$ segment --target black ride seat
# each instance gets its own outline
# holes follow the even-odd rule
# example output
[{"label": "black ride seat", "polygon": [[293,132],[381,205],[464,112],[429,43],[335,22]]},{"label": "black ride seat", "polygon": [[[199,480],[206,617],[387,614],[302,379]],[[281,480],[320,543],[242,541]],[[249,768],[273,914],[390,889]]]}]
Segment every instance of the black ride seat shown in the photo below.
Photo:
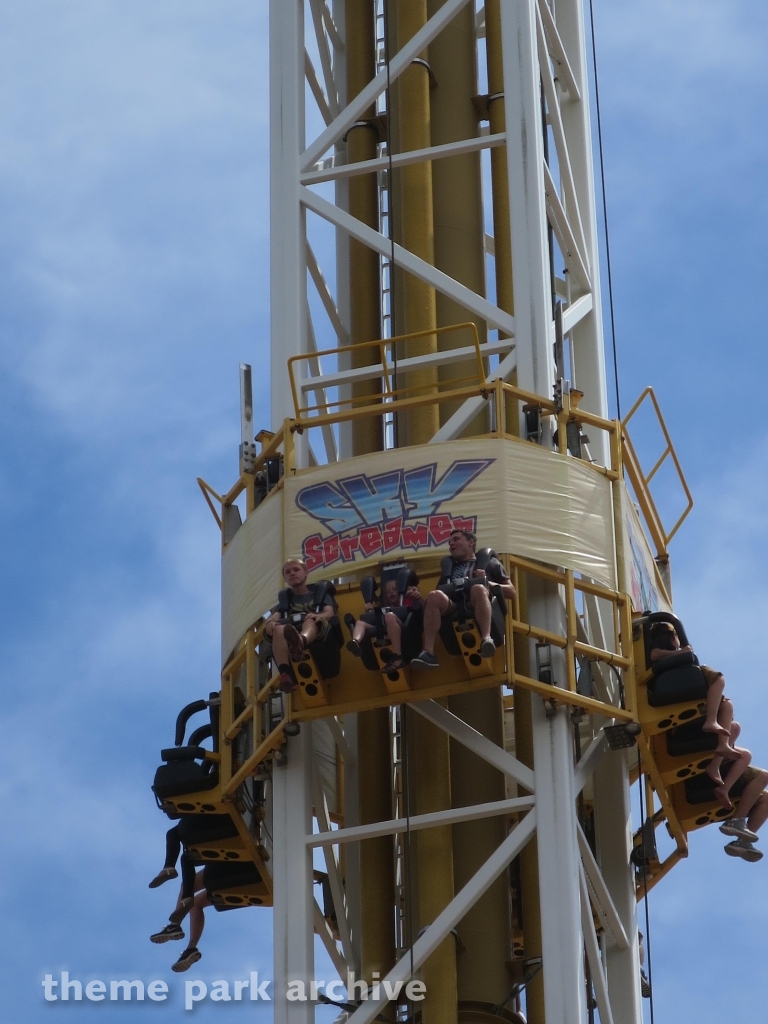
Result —
[{"label": "black ride seat", "polygon": [[[438,585],[438,589],[444,591],[456,605],[454,611],[443,617],[440,629],[440,635],[447,653],[458,656],[462,653],[453,623],[463,626],[474,619],[468,605],[471,577],[462,584],[447,583]],[[507,604],[498,584],[490,584],[491,606],[491,636],[497,648],[504,645]],[[490,548],[484,548],[477,552],[474,569],[485,570],[491,558],[498,557],[495,551]],[[449,576],[452,568],[452,559],[447,556],[441,560],[441,579]],[[471,646],[470,639],[477,641],[470,635],[464,637],[465,645]]]},{"label": "black ride seat", "polygon": [[185,847],[198,846],[205,843],[212,843],[218,840],[235,838],[240,834],[230,815],[185,815],[181,820],[179,826],[180,837]]},{"label": "black ride seat", "polygon": [[[161,750],[161,757],[165,763],[157,768],[152,789],[160,807],[165,799],[214,789],[218,785],[219,775],[217,766],[205,756],[210,752],[199,745],[204,738],[212,737],[214,751],[218,750],[219,714],[219,692],[212,692],[207,701],[199,700],[186,705],[177,717],[175,735],[175,746]],[[183,745],[187,723],[192,716],[207,709],[211,720],[193,732],[187,745]]]},{"label": "black ride seat", "polygon": [[[414,571],[402,562],[394,565],[382,566],[380,590],[373,576],[364,577],[360,582],[360,590],[363,601],[375,605],[373,610],[375,633],[364,637],[360,645],[362,661],[366,668],[377,672],[381,667],[374,650],[374,641],[379,646],[383,646],[387,641],[387,632],[384,617],[387,607],[382,603],[386,584],[393,580],[397,583],[398,592],[402,598],[409,586],[418,586],[419,578]],[[422,620],[424,616],[419,612],[411,611],[402,622],[402,651],[404,660],[407,665],[421,651]],[[345,621],[352,635],[356,621],[353,615],[347,613]],[[382,657],[387,660],[383,652]]]},{"label": "black ride seat", "polygon": [[[707,774],[703,773],[685,781],[685,796],[688,803],[692,805],[713,802],[715,798],[713,792],[716,784]],[[749,781],[743,776],[735,782],[730,791],[731,797],[736,798],[741,797]],[[724,762],[720,769],[720,774],[724,778],[733,762]]]},{"label": "black ride seat", "polygon": [[675,704],[705,700],[707,691],[706,681],[698,665],[698,661],[692,652],[682,652],[665,657],[651,665],[650,658],[651,643],[650,628],[655,622],[668,622],[674,627],[682,646],[688,646],[687,636],[680,620],[670,612],[653,612],[642,619],[645,646],[646,664],[650,666],[653,674],[647,683],[648,704],[652,707],[660,707]]},{"label": "black ride seat", "polygon": [[702,727],[705,720],[703,716],[692,721],[687,722],[668,731],[665,735],[667,753],[672,757],[682,757],[703,752],[713,751],[717,747],[718,739],[717,734],[703,731]]},{"label": "black ride seat", "polygon": [[[308,648],[320,674],[325,679],[332,679],[339,675],[341,663],[341,651],[344,641],[338,616],[334,615],[330,620],[330,627],[323,638],[315,641]],[[327,580],[320,580],[314,584],[311,610],[318,612],[322,610],[326,599],[329,595],[336,609],[334,584]],[[290,615],[291,600],[293,595],[291,588],[285,588],[279,592],[277,609],[282,619],[295,619],[295,624],[299,629],[304,616]]]},{"label": "black ride seat", "polygon": [[271,903],[271,898],[259,872],[253,863],[243,862],[239,863],[206,863],[203,878],[210,901],[217,910],[226,910],[249,906],[261,906]]}]

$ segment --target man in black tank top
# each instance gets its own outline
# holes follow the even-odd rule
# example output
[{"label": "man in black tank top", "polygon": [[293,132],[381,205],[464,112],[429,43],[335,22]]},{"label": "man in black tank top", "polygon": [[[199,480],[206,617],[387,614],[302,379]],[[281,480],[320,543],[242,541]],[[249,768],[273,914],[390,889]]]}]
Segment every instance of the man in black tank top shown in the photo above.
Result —
[{"label": "man in black tank top", "polygon": [[438,588],[427,596],[424,611],[424,651],[410,663],[417,668],[436,668],[440,665],[434,654],[434,646],[442,618],[454,611],[456,606],[451,597],[452,588],[463,588],[468,609],[472,612],[481,634],[482,641],[479,653],[484,658],[492,658],[495,652],[495,644],[490,635],[491,625],[491,598],[489,584],[498,584],[504,597],[514,599],[515,591],[503,566],[497,558],[491,557],[484,570],[476,567],[476,536],[469,531],[455,530],[450,534],[449,543],[451,562],[450,571],[439,580]]}]

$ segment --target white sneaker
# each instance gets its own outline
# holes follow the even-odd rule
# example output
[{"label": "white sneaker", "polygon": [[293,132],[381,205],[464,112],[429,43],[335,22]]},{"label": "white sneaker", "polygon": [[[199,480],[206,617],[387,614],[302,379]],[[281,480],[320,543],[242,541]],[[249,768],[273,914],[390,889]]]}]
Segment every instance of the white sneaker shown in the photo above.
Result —
[{"label": "white sneaker", "polygon": [[496,650],[495,644],[492,638],[490,636],[483,638],[479,652],[482,659],[489,659],[494,657]]},{"label": "white sneaker", "polygon": [[726,845],[724,849],[727,855],[741,858],[749,862],[756,862],[762,859],[764,855],[761,851],[755,849],[748,840],[738,839]]},{"label": "white sneaker", "polygon": [[747,819],[744,817],[733,817],[726,820],[721,824],[719,829],[722,834],[732,836],[752,842],[758,841],[758,837],[756,833],[750,830],[747,826]]}]

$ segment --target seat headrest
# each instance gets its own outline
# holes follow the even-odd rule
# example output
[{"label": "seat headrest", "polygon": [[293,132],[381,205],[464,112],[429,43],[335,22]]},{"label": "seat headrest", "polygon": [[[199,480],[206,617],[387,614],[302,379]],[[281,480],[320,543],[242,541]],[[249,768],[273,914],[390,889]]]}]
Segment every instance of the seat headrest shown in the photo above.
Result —
[{"label": "seat headrest", "polygon": [[204,759],[207,753],[205,748],[198,746],[184,746],[180,747],[165,748],[161,750],[161,757],[164,762]]},{"label": "seat headrest", "polygon": [[476,552],[476,569],[485,570],[491,558],[497,557],[496,553],[491,547],[486,547]]},{"label": "seat headrest", "polygon": [[176,746],[181,746],[189,719],[195,714],[206,709],[209,706],[207,701],[200,699],[189,704],[184,707],[177,717],[174,742]]},{"label": "seat headrest", "polygon": [[652,668],[652,673],[656,677],[669,670],[698,665],[698,660],[692,652],[688,651],[684,652],[680,651],[673,654],[668,655],[653,663]]}]

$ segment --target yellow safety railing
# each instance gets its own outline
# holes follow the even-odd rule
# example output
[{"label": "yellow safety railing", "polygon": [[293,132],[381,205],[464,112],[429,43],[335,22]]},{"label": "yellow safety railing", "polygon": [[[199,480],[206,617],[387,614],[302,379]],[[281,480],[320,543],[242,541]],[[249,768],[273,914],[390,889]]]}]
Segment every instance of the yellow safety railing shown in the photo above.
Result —
[{"label": "yellow safety railing", "polygon": [[[473,322],[292,357],[287,363],[296,416],[274,433],[264,431],[256,438],[262,449],[226,494],[219,494],[201,478],[198,483],[219,527],[223,527],[225,509],[246,493],[246,515],[255,510],[255,480],[271,459],[281,455],[285,475],[298,472],[294,457],[294,435],[310,429],[371,417],[384,417],[400,410],[480,397],[489,404],[484,437],[502,437],[520,445],[531,443],[514,433],[519,407],[524,404],[558,427],[557,448],[561,455],[568,455],[568,426],[574,424],[607,433],[607,466],[586,459],[583,464],[612,480],[616,536],[622,533],[620,490],[625,473],[659,557],[666,557],[667,547],[694,505],[691,494],[653,389],[646,388],[622,421],[609,420],[581,408],[579,391],[563,394],[557,402],[497,378],[490,381],[487,360]],[[575,572],[509,554],[501,555],[518,594],[509,604],[505,635],[504,659],[497,662],[494,675],[467,681],[465,689],[503,685],[530,690],[551,701],[624,722],[638,720],[636,673],[632,639],[632,608],[619,567],[617,591],[578,577]],[[237,800],[240,785],[283,746],[287,732],[299,721],[438,696],[439,686],[418,686],[393,694],[366,687],[363,675],[354,703],[301,708],[291,697],[283,697],[285,714],[278,722],[269,709],[280,677],[265,678],[258,651],[265,638],[266,620],[260,619],[247,630],[222,672],[220,779],[224,800]],[[687,854],[687,835],[676,815],[670,793],[656,765],[647,735],[637,736],[646,775],[648,806],[653,807],[652,787],[661,805],[653,820],[667,823],[677,847],[649,876],[649,888]],[[529,577],[557,587],[563,601],[563,629],[548,629],[526,621],[520,598]],[[650,401],[664,439],[664,451],[646,474],[630,437],[629,425],[645,401]],[[667,460],[671,460],[688,504],[669,530],[663,522],[652,493],[652,483]],[[515,637],[529,638],[564,652],[564,674],[554,684],[538,679],[515,646]],[[590,641],[579,618],[588,597],[604,602],[613,650]],[[594,697],[578,691],[577,664],[581,659],[607,667],[624,684],[597,690]],[[463,348],[420,355],[425,338],[467,331],[473,343]],[[349,373],[318,374],[321,359],[344,357],[353,353],[372,362]],[[444,363],[459,363],[463,375],[439,382],[437,368]],[[434,556],[419,569],[423,584],[434,570]],[[245,729],[251,737],[245,752],[237,741]],[[425,359],[435,374],[418,376]],[[459,691],[460,682],[444,686],[445,695]],[[284,486],[281,479],[269,493]],[[312,374],[304,377],[307,363]]]},{"label": "yellow safety railing", "polygon": [[[693,499],[653,389],[647,386],[622,421],[624,433],[624,466],[647,525],[651,538],[657,549],[657,556],[664,559],[670,541],[690,512],[694,504]],[[649,473],[645,474],[631,440],[628,429],[628,424],[648,397],[650,400],[665,441],[666,446]],[[652,480],[667,458],[671,458],[687,502],[686,507],[670,530],[665,528],[653,497],[650,486]]]},{"label": "yellow safety railing", "polygon": [[[276,433],[262,431],[259,436],[262,450],[254,459],[253,468],[247,472],[241,471],[237,481],[226,494],[220,495],[203,478],[197,477],[198,485],[219,527],[222,528],[222,519],[210,498],[214,498],[224,508],[232,505],[242,493],[246,492],[246,514],[250,514],[255,509],[255,488],[256,476],[265,469],[268,460],[282,454],[284,462],[284,474],[294,470],[294,455],[293,432],[284,425]],[[277,491],[284,485],[282,479],[275,484],[270,493]],[[292,423],[287,419],[286,424]]]},{"label": "yellow safety railing", "polygon": [[[627,596],[576,576],[573,571],[550,568],[523,558],[509,555],[504,557],[516,592],[506,633],[507,681],[510,686],[518,685],[538,693],[546,698],[581,708],[586,711],[632,721],[636,715],[632,639],[631,605]],[[564,633],[558,633],[523,621],[520,608],[521,573],[561,587],[563,596],[566,628]],[[535,679],[516,670],[513,634],[534,639],[565,651],[565,686],[558,686]],[[623,707],[581,694],[577,691],[576,660],[579,655],[590,661],[599,662],[621,671],[625,698]],[[612,626],[617,649],[610,650],[593,645],[579,638],[577,594],[590,595],[610,603],[612,611]]]},{"label": "yellow safety railing", "polygon": [[[538,693],[550,700],[625,721],[636,718],[631,613],[628,597],[577,576],[570,570],[556,570],[520,557],[506,555],[503,559],[514,583],[517,596],[508,608],[504,673],[487,677],[488,685],[520,686]],[[244,728],[253,726],[252,752],[242,764],[232,765],[230,757],[223,757],[221,779],[225,796],[233,794],[241,783],[284,742],[285,727],[289,722],[369,709],[397,701],[425,700],[430,693],[422,688],[404,691],[397,695],[366,692],[364,676],[359,679],[359,699],[341,708],[332,701],[326,707],[298,710],[286,699],[287,714],[275,728],[270,728],[264,710],[278,684],[279,676],[275,674],[260,686],[258,680],[258,647],[265,637],[266,620],[260,620],[244,636],[222,673],[221,727],[224,746],[231,751],[231,745]],[[561,633],[531,624],[522,618],[520,600],[522,576],[531,576],[563,588],[566,629]],[[514,634],[537,640],[563,650],[565,654],[565,677],[559,684],[543,682],[520,670],[515,663]],[[622,673],[625,700],[611,703],[577,692],[576,657],[611,666]],[[589,595],[610,603],[615,649],[602,648],[588,642],[583,632],[580,637],[577,595]],[[245,708],[234,717],[234,689],[243,683]]]},{"label": "yellow safety railing", "polygon": [[[353,418],[357,415],[375,415],[458,397],[476,394],[485,387],[486,370],[476,325],[472,321],[459,324],[289,357],[288,369],[297,422],[303,427]],[[470,332],[473,344],[459,349],[446,349],[426,354],[418,351],[425,339],[435,338],[466,331]],[[317,370],[321,359],[328,357],[344,360],[344,355],[356,356],[357,367],[329,375],[314,373],[302,376],[301,369]],[[463,363],[472,361],[474,373],[445,382],[438,381],[438,366],[456,362]],[[378,382],[381,390],[375,396],[370,393],[354,394],[354,385]],[[325,400],[306,405],[303,395],[310,392],[323,395]],[[338,390],[336,397],[328,398],[329,390]]]},{"label": "yellow safety railing", "polygon": [[[559,404],[497,378],[488,382],[484,360],[488,358],[479,342],[475,325],[469,323],[305,355],[291,357],[288,362],[291,385],[298,417],[286,420],[276,432],[261,431],[256,439],[262,446],[247,473],[242,466],[238,480],[226,494],[220,494],[201,477],[196,480],[219,528],[223,527],[222,517],[214,506],[215,501],[224,509],[234,504],[241,494],[246,493],[246,516],[254,510],[256,477],[275,456],[282,455],[284,475],[298,472],[294,456],[294,434],[317,427],[325,427],[363,417],[384,417],[403,408],[422,407],[477,397],[491,403],[492,411],[487,432],[476,436],[505,438],[516,443],[530,444],[528,440],[508,431],[507,418],[511,404],[537,408],[543,417],[551,417],[556,421],[558,432],[558,452],[567,455],[567,428],[570,423],[596,428],[608,434],[609,465],[604,466],[595,460],[585,460],[583,464],[614,481],[622,479],[623,460],[621,424],[589,412],[579,406],[581,395],[578,391],[566,392]],[[474,344],[462,350],[460,362],[473,361],[476,372],[467,377],[453,378],[448,382],[409,384],[408,358],[399,360],[398,370],[407,381],[403,387],[385,389],[383,393],[344,397],[309,406],[302,406],[294,367],[303,361],[369,348],[379,354],[380,362],[370,368],[374,378],[381,374],[388,380],[395,367],[388,359],[386,350],[394,343],[399,344],[460,330],[471,330]],[[322,390],[324,378],[318,377],[316,388],[303,378],[302,388],[309,391]],[[438,357],[455,362],[457,349],[434,354]],[[282,478],[269,492],[274,493],[284,485]],[[428,388],[428,394],[413,394]]]},{"label": "yellow safety railing", "polygon": [[[274,729],[268,730],[264,717],[264,709],[280,678],[276,675],[259,688],[257,671],[258,655],[257,648],[265,637],[266,621],[262,620],[245,633],[234,655],[226,665],[222,673],[221,733],[224,745],[231,755],[222,759],[220,775],[223,795],[231,798],[238,788],[268,756],[283,745],[286,725],[294,718],[289,710]],[[234,740],[248,725],[252,725],[253,747],[252,753],[239,765],[233,764],[232,753]],[[245,668],[245,708],[238,716],[234,717],[234,691]]]}]

